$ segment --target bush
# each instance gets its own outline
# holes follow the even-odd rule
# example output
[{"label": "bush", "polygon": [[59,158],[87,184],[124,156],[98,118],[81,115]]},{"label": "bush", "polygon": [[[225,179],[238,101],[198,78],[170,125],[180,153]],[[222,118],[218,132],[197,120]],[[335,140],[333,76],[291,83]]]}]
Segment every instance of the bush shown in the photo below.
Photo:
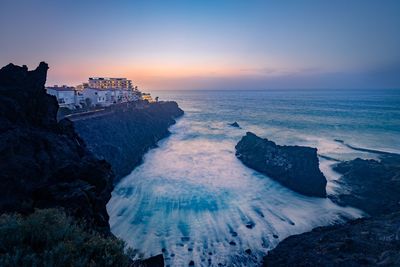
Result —
[{"label": "bush", "polygon": [[125,253],[125,243],[121,240],[114,237],[105,237],[95,232],[88,232],[61,211],[56,209],[46,209],[42,210],[37,210],[32,214],[26,217],[16,214],[4,214],[0,216],[0,266],[129,266],[131,262],[129,255]]}]

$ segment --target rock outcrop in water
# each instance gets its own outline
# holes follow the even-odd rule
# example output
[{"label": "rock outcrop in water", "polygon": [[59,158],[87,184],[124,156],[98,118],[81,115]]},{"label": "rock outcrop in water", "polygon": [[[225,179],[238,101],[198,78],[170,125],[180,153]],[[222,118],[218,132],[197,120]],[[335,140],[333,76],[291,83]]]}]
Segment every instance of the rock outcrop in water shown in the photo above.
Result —
[{"label": "rock outcrop in water", "polygon": [[400,260],[400,180],[400,155],[383,156],[381,161],[357,159],[337,164],[334,169],[343,174],[340,182],[347,192],[330,197],[340,205],[354,206],[367,212],[372,217],[349,222],[343,225],[338,225],[317,228],[311,232],[289,237],[282,242],[264,258],[264,266],[354,266],[400,266]]},{"label": "rock outcrop in water", "polygon": [[227,124],[229,125],[229,126],[237,128],[241,128],[239,124],[235,121],[235,122]]},{"label": "rock outcrop in water", "polygon": [[86,148],[83,141],[76,133],[71,122],[67,120],[57,122],[56,117],[58,106],[56,98],[47,94],[44,87],[48,68],[47,64],[42,62],[35,70],[29,72],[26,66],[21,67],[10,64],[0,69],[0,213],[11,212],[30,213],[36,208],[62,207],[70,214],[85,221],[94,228],[107,232],[109,231],[108,216],[106,209],[106,204],[111,197],[112,183],[114,176],[108,163],[103,160],[98,160]]},{"label": "rock outcrop in water", "polygon": [[321,197],[326,197],[326,179],[319,169],[319,163],[317,155],[317,149],[309,147],[299,146],[283,146],[277,145],[273,142],[267,139],[263,139],[248,131],[236,146],[236,156],[247,166],[269,176],[283,185],[297,192],[308,196]]},{"label": "rock outcrop in water", "polygon": [[338,181],[345,190],[345,192],[332,196],[331,199],[340,205],[352,206],[360,209],[372,216],[398,211],[400,210],[400,156],[384,156],[380,161],[374,160],[364,160],[358,158],[354,160],[338,163],[333,169],[342,174],[342,178]]},{"label": "rock outcrop in water", "polygon": [[114,107],[111,112],[106,113],[102,116],[85,119],[78,119],[74,122],[76,129],[87,145],[89,149],[98,157],[104,159],[111,164],[113,170],[117,177],[117,180],[129,174],[135,167],[141,163],[143,155],[151,148],[156,146],[157,142],[169,134],[168,127],[175,123],[175,118],[183,115],[183,111],[179,108],[176,102],[158,102],[138,107],[134,105],[124,105]]}]

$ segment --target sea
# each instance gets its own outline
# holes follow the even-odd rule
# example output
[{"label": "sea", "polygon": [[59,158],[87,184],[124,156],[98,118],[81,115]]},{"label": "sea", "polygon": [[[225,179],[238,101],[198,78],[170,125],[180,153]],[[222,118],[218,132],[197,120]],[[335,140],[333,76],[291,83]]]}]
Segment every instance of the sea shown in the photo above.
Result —
[{"label": "sea", "polygon": [[[107,207],[109,213],[112,232],[125,241],[136,253],[135,258],[145,258],[162,253],[168,266],[220,266],[258,266],[262,261],[262,257],[286,237],[308,231],[316,227],[330,225],[365,216],[362,211],[349,207],[338,206],[329,199],[309,197],[298,194],[267,177],[243,165],[235,156],[235,146],[244,134],[249,131],[282,145],[301,145],[314,147],[318,149],[321,170],[328,180],[327,191],[330,196],[347,190],[338,183],[340,175],[331,169],[338,160],[351,160],[355,158],[378,159],[378,154],[357,148],[400,153],[400,90],[292,90],[234,91],[230,90],[208,91],[152,91],[153,97],[158,96],[160,100],[175,100],[186,113],[170,129],[171,135],[159,142],[157,147],[145,154],[143,163],[117,184]],[[228,125],[236,121],[240,129]]]}]

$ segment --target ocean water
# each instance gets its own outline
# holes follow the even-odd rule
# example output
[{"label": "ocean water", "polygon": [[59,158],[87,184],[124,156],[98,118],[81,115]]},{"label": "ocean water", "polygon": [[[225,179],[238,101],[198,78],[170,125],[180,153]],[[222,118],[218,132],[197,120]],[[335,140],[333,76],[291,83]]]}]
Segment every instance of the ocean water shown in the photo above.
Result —
[{"label": "ocean water", "polygon": [[[258,265],[265,254],[287,236],[308,231],[315,227],[336,223],[363,216],[362,211],[349,207],[339,207],[329,200],[302,196],[282,186],[273,180],[246,167],[235,156],[235,145],[248,130],[281,144],[293,144],[317,147],[319,155],[341,160],[349,160],[357,157],[366,158],[377,158],[377,154],[364,152],[350,148],[346,144],[357,147],[400,153],[400,90],[327,90],[272,90],[268,91],[168,91],[152,92],[153,96],[159,96],[161,100],[176,100],[185,113],[170,130],[172,134],[167,138],[159,142],[158,147],[145,155],[144,162],[117,185],[108,204],[112,232],[137,251],[137,258],[143,258],[163,253],[167,266],[188,266],[191,260],[198,266],[215,266],[219,264],[230,266],[249,266]],[[335,181],[341,177],[331,169],[335,161],[320,157],[320,167],[328,180],[327,190],[330,195],[344,190]],[[236,121],[240,124],[241,129],[233,128],[227,124]]]}]

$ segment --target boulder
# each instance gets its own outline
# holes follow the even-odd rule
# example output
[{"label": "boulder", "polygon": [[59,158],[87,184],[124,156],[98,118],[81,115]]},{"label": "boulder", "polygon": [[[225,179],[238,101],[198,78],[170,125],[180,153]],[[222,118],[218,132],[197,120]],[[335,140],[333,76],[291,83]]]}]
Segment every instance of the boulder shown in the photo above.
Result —
[{"label": "boulder", "polygon": [[247,166],[255,170],[264,174],[296,192],[305,195],[315,197],[326,197],[326,179],[319,168],[319,161],[317,155],[317,149],[303,146],[283,146],[277,145],[273,142],[267,139],[263,139],[248,131],[236,146],[236,156]]}]

